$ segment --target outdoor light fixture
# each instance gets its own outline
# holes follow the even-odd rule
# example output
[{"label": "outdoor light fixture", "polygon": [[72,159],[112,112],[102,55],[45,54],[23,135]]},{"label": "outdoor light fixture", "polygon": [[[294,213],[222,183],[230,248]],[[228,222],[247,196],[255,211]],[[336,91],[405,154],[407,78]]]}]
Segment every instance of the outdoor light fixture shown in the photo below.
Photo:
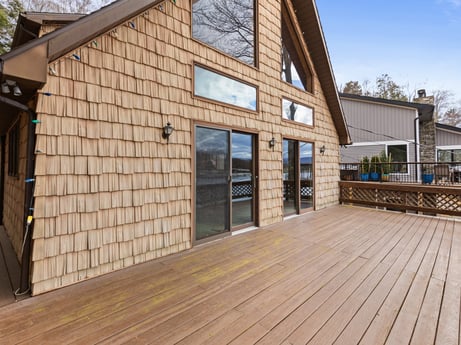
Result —
[{"label": "outdoor light fixture", "polygon": [[272,149],[275,147],[276,141],[274,137],[271,137],[273,138],[269,140],[269,148],[273,148]]},{"label": "outdoor light fixture", "polygon": [[22,95],[22,91],[21,90],[15,81],[9,80],[5,80],[1,85],[1,91],[3,94],[7,94],[11,93],[11,87],[13,90],[13,94],[18,97]]},{"label": "outdoor light fixture", "polygon": [[174,131],[174,127],[172,126],[170,122],[168,122],[163,128],[163,132],[162,136],[163,138],[168,140],[170,136],[173,132]]},{"label": "outdoor light fixture", "polygon": [[10,90],[8,84],[5,82],[4,81],[1,85],[1,92],[4,94],[9,94],[10,92]]},{"label": "outdoor light fixture", "polygon": [[323,155],[324,155],[326,147],[325,149],[325,145],[324,144],[321,148],[320,146],[320,154]]},{"label": "outdoor light fixture", "polygon": [[13,92],[14,96],[17,96],[18,97],[22,95],[22,92],[18,85],[15,85],[13,88]]}]

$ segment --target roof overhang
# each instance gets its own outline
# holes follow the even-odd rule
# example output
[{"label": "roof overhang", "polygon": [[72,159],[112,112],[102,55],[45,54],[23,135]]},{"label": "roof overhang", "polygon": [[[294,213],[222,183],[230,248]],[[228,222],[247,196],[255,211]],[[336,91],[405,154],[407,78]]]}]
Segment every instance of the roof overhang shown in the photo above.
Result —
[{"label": "roof overhang", "polygon": [[375,97],[358,95],[354,94],[340,93],[340,98],[347,100],[353,100],[363,102],[371,103],[380,104],[397,107],[402,107],[406,108],[415,109],[418,114],[418,118],[419,122],[425,122],[433,120],[433,115],[435,108],[435,106],[431,104],[419,103],[393,100]]},{"label": "roof overhang", "polygon": [[[165,0],[119,0],[73,22],[44,36],[27,42],[8,53],[0,56],[0,82],[7,80],[14,80],[25,90],[24,94],[33,94],[33,91],[42,88],[46,83],[49,63],[56,60],[97,37],[109,31],[136,16],[163,2]],[[309,48],[321,85],[339,137],[340,144],[349,144],[351,140],[338,94],[331,64],[317,10],[314,0],[292,0],[306,43]],[[30,27],[48,20],[58,20],[57,16],[30,14],[27,19]],[[61,18],[65,21],[70,21],[72,18]]]},{"label": "roof overhang", "polygon": [[[139,0],[135,1],[125,0],[120,0],[84,17],[67,15],[65,21],[77,18],[81,18],[67,25],[40,38],[28,42],[6,54],[0,56],[0,81],[11,79],[30,83],[40,89],[46,82],[48,63],[57,59],[106,32],[162,2],[162,0]],[[39,23],[46,21],[56,21],[57,15],[32,16],[28,20]]]},{"label": "roof overhang", "polygon": [[345,145],[350,144],[351,140],[345,117],[339,97],[331,63],[323,32],[317,9],[314,0],[292,0],[305,41],[309,49],[310,54],[313,61],[316,72],[320,82],[339,137],[340,144]]},{"label": "roof overhang", "polygon": [[[9,52],[0,56],[0,84],[8,80],[17,83],[23,94],[19,97],[4,95],[0,99],[0,110],[2,119],[13,116],[18,112],[17,108],[1,100],[9,99],[25,104],[36,94],[37,90],[42,88],[47,83],[48,67],[49,63],[56,60],[97,37],[105,33],[162,2],[164,0],[119,0],[89,15],[26,13],[19,18],[17,31],[15,33],[15,41],[12,45],[13,49]],[[42,24],[52,24],[64,26],[37,39]],[[0,132],[4,133],[2,124]]]}]

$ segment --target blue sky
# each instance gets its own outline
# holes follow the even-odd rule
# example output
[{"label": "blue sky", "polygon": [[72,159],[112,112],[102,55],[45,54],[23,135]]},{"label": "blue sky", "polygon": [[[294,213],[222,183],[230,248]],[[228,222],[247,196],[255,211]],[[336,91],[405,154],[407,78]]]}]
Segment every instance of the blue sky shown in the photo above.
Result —
[{"label": "blue sky", "polygon": [[386,73],[400,85],[406,85],[406,93],[425,88],[430,95],[432,90],[448,90],[454,93],[453,101],[461,101],[461,0],[354,0],[350,1],[338,0],[316,0],[317,5],[330,56],[337,84],[342,85],[351,80],[363,81],[368,79],[373,85],[376,77]]}]

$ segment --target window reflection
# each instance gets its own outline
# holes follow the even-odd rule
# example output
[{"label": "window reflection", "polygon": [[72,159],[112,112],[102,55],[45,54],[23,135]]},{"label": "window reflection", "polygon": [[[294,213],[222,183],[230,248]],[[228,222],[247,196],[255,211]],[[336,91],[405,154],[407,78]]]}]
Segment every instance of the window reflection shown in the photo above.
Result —
[{"label": "window reflection", "polygon": [[193,37],[251,65],[255,65],[255,42],[254,25],[255,21],[254,8],[254,0],[194,0],[192,6],[192,29]]},{"label": "window reflection", "polygon": [[257,102],[256,87],[240,82],[236,80],[200,67],[196,65],[194,68],[195,72],[194,84],[194,95],[203,97],[255,111],[257,110]]},{"label": "window reflection", "polygon": [[282,34],[281,41],[282,49],[281,53],[282,63],[282,71],[281,76],[282,80],[295,86],[305,91],[312,92],[312,75],[309,69],[307,62],[303,56],[301,48],[297,37],[295,33],[295,29],[290,19],[290,16],[286,7],[285,1],[282,1]]},{"label": "window reflection", "polygon": [[296,103],[290,100],[283,99],[282,103],[283,113],[282,115],[284,119],[290,120],[302,123],[308,125],[313,125],[313,109]]}]

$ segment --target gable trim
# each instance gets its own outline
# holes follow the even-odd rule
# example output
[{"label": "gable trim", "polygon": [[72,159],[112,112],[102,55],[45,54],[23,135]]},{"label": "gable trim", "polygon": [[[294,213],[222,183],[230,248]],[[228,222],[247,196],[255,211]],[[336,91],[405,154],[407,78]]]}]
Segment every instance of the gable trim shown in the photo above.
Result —
[{"label": "gable trim", "polygon": [[[47,79],[47,67],[48,63],[58,59],[66,54],[127,21],[132,18],[148,10],[164,1],[165,0],[140,0],[136,1],[124,0],[119,0],[62,28],[52,32],[42,37],[25,44],[0,57],[0,80],[4,80],[9,78],[22,80],[29,83],[32,87],[39,88],[43,87]],[[35,61],[33,68],[23,68],[32,64],[24,64],[24,61]]]}]

